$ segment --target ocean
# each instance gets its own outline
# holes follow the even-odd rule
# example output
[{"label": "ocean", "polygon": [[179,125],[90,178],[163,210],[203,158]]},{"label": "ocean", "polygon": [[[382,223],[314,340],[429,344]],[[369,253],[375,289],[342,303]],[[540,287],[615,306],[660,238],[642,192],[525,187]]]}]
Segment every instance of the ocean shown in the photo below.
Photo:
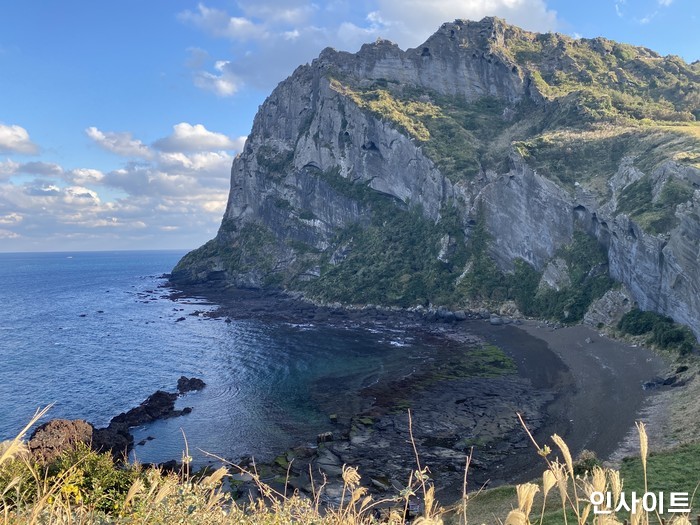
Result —
[{"label": "ocean", "polygon": [[195,314],[217,307],[199,298],[172,300],[162,275],[170,271],[184,251],[137,251],[129,252],[22,253],[0,254],[0,397],[2,401],[0,440],[12,438],[28,422],[37,408],[53,404],[47,418],[85,419],[97,426],[105,426],[113,416],[134,407],[158,389],[175,391],[179,376],[200,377],[208,384],[203,391],[182,396],[175,407],[194,407],[190,415],[159,421],[133,430],[137,442],[152,438],[134,449],[133,456],[141,462],[160,462],[181,457],[186,441],[196,463],[208,463],[210,453],[235,461],[248,455],[267,461],[292,446],[315,442],[317,434],[329,429],[329,411],[353,414],[361,401],[356,392],[384,377],[410,374],[423,360],[431,359],[431,348],[414,339],[411,334],[392,329],[363,330],[305,324],[212,318]]}]

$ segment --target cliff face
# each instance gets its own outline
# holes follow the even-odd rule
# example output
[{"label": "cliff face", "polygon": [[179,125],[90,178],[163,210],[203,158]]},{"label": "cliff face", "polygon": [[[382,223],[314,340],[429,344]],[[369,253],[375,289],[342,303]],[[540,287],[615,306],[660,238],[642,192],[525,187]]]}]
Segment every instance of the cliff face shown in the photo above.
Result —
[{"label": "cliff face", "polygon": [[[479,22],[457,21],[444,25],[420,47],[403,51],[387,40],[365,45],[356,55],[327,49],[310,65],[301,66],[275,89],[259,110],[243,152],[233,161],[229,202],[217,238],[184,257],[172,273],[176,282],[222,281],[240,286],[280,286],[329,300],[410,305],[516,300],[521,308],[570,320],[582,317],[586,308],[617,301],[622,309],[638,306],[668,315],[700,334],[700,131],[694,121],[700,107],[699,68],[641,49],[604,40],[573,40],[563,36],[527,33],[490,17]],[[605,293],[616,286],[607,276],[624,285],[622,292]]]}]

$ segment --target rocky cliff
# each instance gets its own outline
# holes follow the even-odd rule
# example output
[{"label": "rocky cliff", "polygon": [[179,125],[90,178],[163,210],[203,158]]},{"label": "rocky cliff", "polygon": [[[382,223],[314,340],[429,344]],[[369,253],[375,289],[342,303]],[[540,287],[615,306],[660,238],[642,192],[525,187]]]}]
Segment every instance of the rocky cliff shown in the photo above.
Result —
[{"label": "rocky cliff", "polygon": [[221,281],[223,285],[284,287],[327,301],[394,304],[406,307],[431,304],[463,305],[514,300],[523,312],[571,320],[609,321],[634,304],[672,317],[700,334],[700,128],[700,65],[603,39],[575,40],[562,35],[528,33],[492,17],[476,22],[459,20],[445,24],[421,46],[405,51],[382,39],[353,54],[326,49],[309,65],[301,66],[272,92],[259,110],[243,152],[233,161],[229,202],[217,238],[184,257],[172,273],[175,282]]}]

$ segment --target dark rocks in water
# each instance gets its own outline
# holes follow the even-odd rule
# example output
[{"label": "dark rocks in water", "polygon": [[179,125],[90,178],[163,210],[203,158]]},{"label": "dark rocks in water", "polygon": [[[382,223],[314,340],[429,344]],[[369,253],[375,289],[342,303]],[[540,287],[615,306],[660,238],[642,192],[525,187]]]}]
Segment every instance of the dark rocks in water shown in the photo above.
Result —
[{"label": "dark rocks in water", "polygon": [[685,372],[689,369],[689,367],[685,365],[681,365],[676,369],[675,373],[678,374]]},{"label": "dark rocks in water", "polygon": [[201,379],[193,377],[188,379],[186,376],[181,376],[177,384],[178,393],[182,394],[193,391],[198,391],[203,389],[207,384]]},{"label": "dark rocks in water", "polygon": [[454,321],[456,318],[454,313],[448,309],[441,305],[437,310],[436,314],[438,319],[444,322],[448,323]]},{"label": "dark rocks in water", "polygon": [[671,376],[665,379],[662,384],[665,386],[670,386],[676,383],[678,379],[678,377],[674,375],[675,376]]},{"label": "dark rocks in water", "polygon": [[177,318],[175,322],[179,322],[184,321],[187,319],[184,317],[180,317],[178,318]]},{"label": "dark rocks in water", "polygon": [[497,316],[491,316],[490,319],[490,324],[496,326],[504,324],[502,318]]},{"label": "dark rocks in water", "polygon": [[663,384],[664,380],[665,379],[657,377],[643,383],[642,385],[642,389],[644,390],[648,390],[657,388]]},{"label": "dark rocks in water", "polygon": [[180,415],[181,411],[175,411],[174,406],[178,394],[158,390],[138,406],[125,413],[122,413],[112,419],[110,424],[115,423],[120,423],[128,425],[130,427],[138,426],[155,420]]},{"label": "dark rocks in water", "polygon": [[[112,419],[107,427],[100,429],[95,429],[92,435],[92,448],[100,452],[109,451],[118,459],[125,457],[134,445],[134,439],[131,433],[130,428],[152,422],[156,420],[170,418],[188,414],[192,412],[192,407],[186,407],[181,410],[175,410],[175,402],[179,395],[189,391],[199,390],[206,385],[201,379],[182,376],[178,381],[178,393],[172,393],[159,390],[154,393],[138,406],[116,416]],[[150,436],[147,440],[154,439]]]},{"label": "dark rocks in water", "polygon": [[129,426],[125,424],[115,423],[111,423],[107,428],[95,429],[93,433],[92,448],[99,452],[111,452],[115,459],[124,459],[128,454],[129,450],[133,447],[134,441],[133,435],[129,432]]},{"label": "dark rocks in water", "polygon": [[64,452],[72,450],[80,443],[90,444],[93,438],[93,426],[88,422],[81,420],[76,420],[54,419],[40,426],[34,430],[28,443],[29,449],[36,459],[42,462],[51,462]]}]

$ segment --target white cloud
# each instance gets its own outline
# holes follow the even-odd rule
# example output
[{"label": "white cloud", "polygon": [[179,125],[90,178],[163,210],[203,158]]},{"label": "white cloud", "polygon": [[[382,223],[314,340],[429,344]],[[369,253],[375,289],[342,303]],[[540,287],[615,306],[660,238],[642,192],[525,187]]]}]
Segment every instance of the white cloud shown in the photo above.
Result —
[{"label": "white cloud", "polygon": [[264,2],[247,0],[237,3],[247,17],[260,19],[269,24],[273,24],[282,23],[294,25],[305,24],[309,19],[319,8],[317,4],[309,3],[305,0],[268,0]]},{"label": "white cloud", "polygon": [[0,215],[0,225],[11,225],[19,223],[23,220],[23,216],[17,213],[12,212],[4,215]]},{"label": "white cloud", "polygon": [[658,15],[658,11],[654,11],[654,12],[648,14],[641,18],[635,19],[635,21],[642,25],[644,25],[648,24]]},{"label": "white cloud", "polygon": [[616,0],[614,6],[617,16],[621,18],[624,17],[624,13],[622,9],[622,7],[626,2],[626,0]]},{"label": "white cloud", "polygon": [[6,159],[5,161],[0,161],[0,181],[8,178],[12,175],[16,173],[16,172],[19,167],[19,163],[15,162],[10,159]]},{"label": "white cloud", "polygon": [[25,186],[25,191],[28,195],[42,197],[53,197],[61,195],[61,188],[55,184],[51,184],[40,181],[35,181],[34,185],[29,185]]},{"label": "white cloud", "polygon": [[666,7],[670,6],[673,2],[673,0],[658,0],[658,4],[661,6]]},{"label": "white cloud", "polygon": [[63,170],[61,166],[53,163],[48,163],[40,161],[24,163],[17,167],[16,172],[35,175],[50,176],[59,176],[63,174]]},{"label": "white cloud", "polygon": [[6,125],[0,123],[0,153],[36,154],[39,150],[38,146],[32,142],[26,129],[17,125]]},{"label": "white cloud", "polygon": [[97,144],[106,150],[121,156],[132,158],[148,158],[152,157],[152,153],[147,146],[139,140],[132,137],[131,133],[127,132],[104,132],[93,126],[86,129],[86,134]]},{"label": "white cloud", "polygon": [[217,61],[214,65],[215,73],[204,71],[197,71],[194,75],[194,84],[201,89],[210,91],[221,97],[226,97],[231,96],[239,90],[242,84],[241,80],[229,67],[230,61]]},{"label": "white cloud", "polygon": [[63,201],[67,204],[72,204],[79,203],[82,205],[88,204],[89,205],[96,205],[100,203],[100,198],[96,192],[87,188],[79,186],[72,186],[63,189]]},{"label": "white cloud", "polygon": [[203,151],[220,150],[231,150],[235,149],[236,144],[226,135],[207,130],[202,124],[197,124],[193,125],[185,122],[173,125],[173,133],[167,137],[158,140],[152,145],[157,149],[167,152]]},{"label": "white cloud", "polygon": [[71,183],[76,185],[99,184],[104,178],[104,174],[99,170],[87,168],[79,168],[71,170],[67,173],[65,175],[66,180]]},{"label": "white cloud", "polygon": [[160,163],[159,168],[166,173],[176,173],[191,176],[197,176],[202,183],[203,178],[214,179],[208,182],[216,184],[218,188],[222,184],[215,181],[218,180],[228,182],[230,169],[233,157],[222,150],[221,152],[202,152],[187,154],[182,152],[162,153],[159,159]]},{"label": "white cloud", "polygon": [[0,229],[0,239],[16,239],[20,237],[19,234],[15,233],[15,232],[3,229]]},{"label": "white cloud", "polygon": [[186,10],[178,15],[179,19],[185,22],[190,23],[210,34],[216,37],[221,37],[238,41],[245,41],[253,39],[263,39],[268,37],[264,26],[258,25],[253,22],[248,18],[231,16],[224,11],[206,6],[200,2],[196,12]]},{"label": "white cloud", "polygon": [[235,139],[234,140],[234,151],[240,152],[244,150],[245,143],[248,137],[246,136],[241,136]]}]

